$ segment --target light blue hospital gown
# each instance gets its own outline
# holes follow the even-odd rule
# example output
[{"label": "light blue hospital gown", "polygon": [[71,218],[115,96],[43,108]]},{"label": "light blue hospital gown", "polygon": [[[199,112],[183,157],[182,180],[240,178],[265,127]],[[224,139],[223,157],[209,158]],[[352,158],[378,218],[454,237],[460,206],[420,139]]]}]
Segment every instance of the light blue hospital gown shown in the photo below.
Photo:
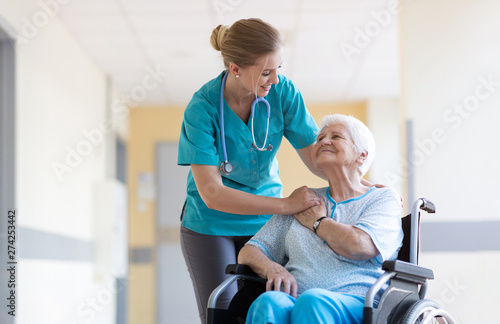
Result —
[{"label": "light blue hospital gown", "polygon": [[403,233],[401,227],[401,203],[400,198],[391,188],[372,188],[362,196],[337,203],[328,195],[328,188],[314,189],[318,195],[324,197],[327,203],[328,215],[334,220],[341,223],[352,225],[366,232],[371,238],[380,253],[377,257],[364,261],[357,261],[348,259],[336,253],[317,235],[312,231],[299,223],[293,215],[274,215],[266,224],[247,244],[258,247],[272,260],[282,265],[295,277],[298,287],[298,295],[311,288],[321,288],[334,292],[350,294],[364,298],[370,287],[382,273],[381,266],[382,262],[389,259],[395,259],[402,243]]}]

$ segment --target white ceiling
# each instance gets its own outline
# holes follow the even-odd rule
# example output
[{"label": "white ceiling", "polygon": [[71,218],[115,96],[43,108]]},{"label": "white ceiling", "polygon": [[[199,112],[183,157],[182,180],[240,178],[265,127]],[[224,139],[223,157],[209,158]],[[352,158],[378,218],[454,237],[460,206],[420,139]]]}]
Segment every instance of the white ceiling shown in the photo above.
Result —
[{"label": "white ceiling", "polygon": [[[179,0],[87,0],[83,1],[71,1],[59,8],[63,22],[100,68],[108,74],[122,94],[130,95],[142,87],[144,78],[153,71],[158,71],[156,88],[149,82],[149,90],[141,92],[139,105],[166,105],[185,106],[194,92],[206,82],[218,75],[223,68],[221,55],[211,47],[209,40],[212,30],[219,24],[230,24],[241,18],[258,17],[272,24],[285,36],[285,57],[281,72],[289,77],[299,86],[306,102],[322,102],[364,100],[371,97],[397,96],[399,91],[398,16],[389,13],[386,0]],[[357,46],[358,52],[351,55],[349,61],[341,50],[341,44],[355,46],[355,40],[361,41],[360,31],[365,30],[372,34],[364,39],[365,43]],[[385,11],[387,15],[376,14]]]}]

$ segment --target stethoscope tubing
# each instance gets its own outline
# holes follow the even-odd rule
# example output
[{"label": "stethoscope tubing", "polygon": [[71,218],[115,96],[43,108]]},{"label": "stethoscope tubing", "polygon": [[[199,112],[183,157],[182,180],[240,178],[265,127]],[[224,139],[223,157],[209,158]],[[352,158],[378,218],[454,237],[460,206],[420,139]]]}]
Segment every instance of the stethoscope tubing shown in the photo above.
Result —
[{"label": "stethoscope tubing", "polygon": [[224,162],[228,162],[226,146],[225,140],[224,119],[224,91],[227,77],[229,73],[227,72],[226,72],[223,78],[221,87],[220,102],[220,127],[221,139],[223,154]]},{"label": "stethoscope tubing", "polygon": [[[265,148],[267,141],[268,134],[269,128],[270,112],[271,110],[269,102],[265,98],[261,97],[256,97],[256,99],[252,102],[250,115],[251,121],[251,130],[253,142],[251,146],[260,151],[272,150],[272,145],[270,144]],[[260,102],[265,103],[267,110],[267,118],[266,133],[263,145],[262,147],[258,147],[256,143],[254,131],[254,122],[255,106]],[[224,93],[227,76],[230,74],[226,71],[223,78],[221,86],[220,103],[220,111],[219,115],[220,127],[221,141],[224,161],[221,166],[221,170],[223,170],[225,164],[230,164],[228,161],[226,145],[225,138],[224,115]],[[231,171],[225,173],[229,174],[232,170],[232,166],[230,166]]]},{"label": "stethoscope tubing", "polygon": [[[268,149],[265,147],[267,140],[268,133],[269,129],[270,111],[270,105],[268,101],[262,97],[257,97],[253,102],[251,106],[251,112],[250,116],[251,120],[251,130],[253,142],[253,147],[260,151],[264,151]],[[267,110],[267,121],[265,139],[262,147],[259,148],[256,143],[254,131],[254,119],[255,107],[259,102],[263,102],[266,106]]]}]

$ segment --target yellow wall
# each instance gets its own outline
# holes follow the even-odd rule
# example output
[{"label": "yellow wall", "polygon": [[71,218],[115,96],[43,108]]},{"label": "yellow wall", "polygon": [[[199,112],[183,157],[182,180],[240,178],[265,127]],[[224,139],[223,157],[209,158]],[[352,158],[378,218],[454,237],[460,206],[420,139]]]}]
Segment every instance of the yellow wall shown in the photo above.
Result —
[{"label": "yellow wall", "polygon": [[[130,220],[129,227],[129,245],[130,251],[137,249],[150,249],[152,255],[154,255],[156,237],[155,226],[155,206],[154,201],[148,201],[144,210],[140,211],[137,207],[139,203],[137,199],[137,179],[140,174],[146,172],[155,173],[155,146],[158,141],[178,141],[184,111],[181,107],[163,108],[148,108],[130,109],[130,138],[128,146],[128,179]],[[130,263],[129,324],[156,324],[156,283],[155,262],[154,258],[148,263]],[[295,188],[304,185],[311,187],[322,187],[326,185],[325,181],[316,177],[309,172],[289,143],[285,139],[277,156],[280,163],[280,171],[284,186],[284,195],[288,196]],[[312,105],[307,107],[319,125],[324,114],[340,113],[352,115],[365,122],[367,118],[366,103]]]},{"label": "yellow wall", "polygon": [[128,146],[128,168],[127,175],[128,179],[130,217],[129,222],[129,250],[132,251],[137,248],[150,249],[153,260],[149,263],[130,263],[129,308],[129,324],[156,324],[156,279],[154,254],[155,244],[155,206],[154,201],[147,201],[145,210],[141,211],[137,208],[139,202],[137,198],[137,179],[140,173],[155,171],[155,144],[160,141],[177,141],[179,137],[181,124],[184,110],[180,108],[175,109],[155,108],[136,108],[130,110],[130,138]]}]

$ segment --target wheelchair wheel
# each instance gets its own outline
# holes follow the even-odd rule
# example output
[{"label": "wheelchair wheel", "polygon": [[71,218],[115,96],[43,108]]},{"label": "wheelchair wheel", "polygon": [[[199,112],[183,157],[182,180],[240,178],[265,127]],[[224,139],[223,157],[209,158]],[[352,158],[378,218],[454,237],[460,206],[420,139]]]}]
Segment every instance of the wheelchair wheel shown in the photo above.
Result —
[{"label": "wheelchair wheel", "polygon": [[[429,300],[421,299],[411,305],[402,318],[400,322],[402,324],[425,324],[446,323],[448,322],[442,321],[441,316],[439,316],[429,319],[427,315],[436,310],[440,309],[440,306],[436,302]],[[425,323],[423,322],[425,318]]]}]

